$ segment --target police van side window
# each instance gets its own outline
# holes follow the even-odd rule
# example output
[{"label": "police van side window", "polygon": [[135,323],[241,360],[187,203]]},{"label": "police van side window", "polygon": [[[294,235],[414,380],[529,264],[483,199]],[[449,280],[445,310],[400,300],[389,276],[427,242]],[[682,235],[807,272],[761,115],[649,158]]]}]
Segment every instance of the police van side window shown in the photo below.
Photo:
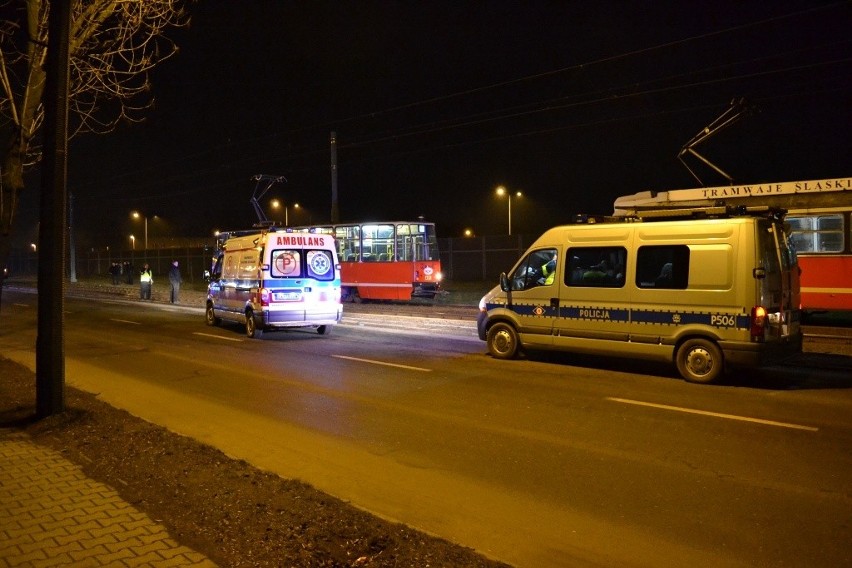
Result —
[{"label": "police van side window", "polygon": [[525,290],[539,286],[549,286],[554,283],[557,269],[557,249],[541,249],[530,253],[518,266],[510,278],[512,290],[516,291]]},{"label": "police van side window", "polygon": [[688,285],[689,265],[689,247],[685,245],[664,245],[660,246],[643,246],[638,248],[637,259],[636,284],[638,288],[652,289],[686,289]]},{"label": "police van side window", "polygon": [[627,261],[627,253],[625,247],[572,247],[566,253],[568,265],[565,275],[565,285],[579,287],[593,287],[620,288],[624,286],[625,280],[624,273]]}]

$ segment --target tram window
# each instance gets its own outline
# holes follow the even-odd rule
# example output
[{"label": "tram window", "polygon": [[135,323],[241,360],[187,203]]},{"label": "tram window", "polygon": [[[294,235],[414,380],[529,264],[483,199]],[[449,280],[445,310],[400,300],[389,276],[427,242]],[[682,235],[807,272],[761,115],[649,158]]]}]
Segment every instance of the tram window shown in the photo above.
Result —
[{"label": "tram window", "polygon": [[335,227],[334,233],[338,246],[338,256],[341,261],[354,262],[359,260],[361,252],[361,228],[357,225],[348,225]]},{"label": "tram window", "polygon": [[409,261],[436,260],[440,259],[434,225],[421,223],[407,223],[396,225],[396,243],[395,248],[396,260]]},{"label": "tram window", "polygon": [[791,241],[797,253],[835,253],[843,251],[844,225],[843,216],[839,214],[825,215],[793,216],[786,218],[791,228]]},{"label": "tram window", "polygon": [[394,227],[390,224],[378,224],[374,225],[362,225],[362,258],[366,261],[386,261],[392,259],[394,254]]}]

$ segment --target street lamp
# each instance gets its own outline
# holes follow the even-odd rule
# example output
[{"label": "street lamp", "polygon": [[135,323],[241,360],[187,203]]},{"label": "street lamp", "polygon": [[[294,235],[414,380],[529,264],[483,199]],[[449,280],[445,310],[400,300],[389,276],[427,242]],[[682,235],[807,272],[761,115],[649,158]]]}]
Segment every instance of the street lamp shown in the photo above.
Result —
[{"label": "street lamp", "polygon": [[132,250],[136,251],[135,250],[135,237],[134,235],[130,235],[129,237],[132,245]]},{"label": "street lamp", "polygon": [[[512,232],[511,212],[512,194],[503,186],[498,186],[496,189],[496,194],[501,197],[504,195],[508,197],[508,235],[511,236]],[[521,197],[522,193],[518,190],[515,194],[516,197]]]},{"label": "street lamp", "polygon": [[131,213],[135,219],[139,219],[141,216],[144,220],[144,247],[147,252],[148,248],[148,220],[147,216],[143,215],[136,211]]},{"label": "street lamp", "polygon": [[[274,199],[269,203],[273,209],[277,209],[281,207],[281,203],[278,199]],[[285,219],[285,226],[289,226],[289,217],[288,219],[289,211],[289,207],[284,203]],[[294,203],[293,206],[294,209],[298,209],[300,207],[298,203]]]}]

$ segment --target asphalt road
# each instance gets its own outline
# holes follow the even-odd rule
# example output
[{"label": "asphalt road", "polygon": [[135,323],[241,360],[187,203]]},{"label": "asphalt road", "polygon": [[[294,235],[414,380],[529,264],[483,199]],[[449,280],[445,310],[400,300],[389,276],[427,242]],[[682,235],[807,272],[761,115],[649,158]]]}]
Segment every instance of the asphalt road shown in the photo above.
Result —
[{"label": "asphalt road", "polygon": [[[351,312],[328,338],[309,332],[267,333],[262,340],[247,340],[239,327],[206,327],[199,308],[69,298],[66,302],[66,381],[141,417],[216,446],[228,454],[287,477],[295,477],[379,515],[449,539],[518,566],[852,566],[848,537],[852,520],[852,369],[848,355],[806,356],[801,364],[740,375],[729,385],[707,387],[685,383],[665,366],[561,356],[502,362],[490,358],[466,321]],[[0,328],[0,347],[4,356],[34,366],[36,295],[6,290]]]}]

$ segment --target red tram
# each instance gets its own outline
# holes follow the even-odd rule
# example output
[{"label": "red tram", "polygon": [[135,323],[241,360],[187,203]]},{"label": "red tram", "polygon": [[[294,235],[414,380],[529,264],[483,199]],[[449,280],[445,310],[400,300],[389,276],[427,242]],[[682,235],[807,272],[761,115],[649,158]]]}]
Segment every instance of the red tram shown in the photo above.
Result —
[{"label": "red tram", "polygon": [[421,221],[383,221],[364,223],[344,223],[296,227],[292,229],[330,234],[336,239],[341,270],[342,297],[344,301],[359,302],[363,300],[399,300],[408,301],[414,298],[433,298],[440,290],[442,276],[435,224]]}]

